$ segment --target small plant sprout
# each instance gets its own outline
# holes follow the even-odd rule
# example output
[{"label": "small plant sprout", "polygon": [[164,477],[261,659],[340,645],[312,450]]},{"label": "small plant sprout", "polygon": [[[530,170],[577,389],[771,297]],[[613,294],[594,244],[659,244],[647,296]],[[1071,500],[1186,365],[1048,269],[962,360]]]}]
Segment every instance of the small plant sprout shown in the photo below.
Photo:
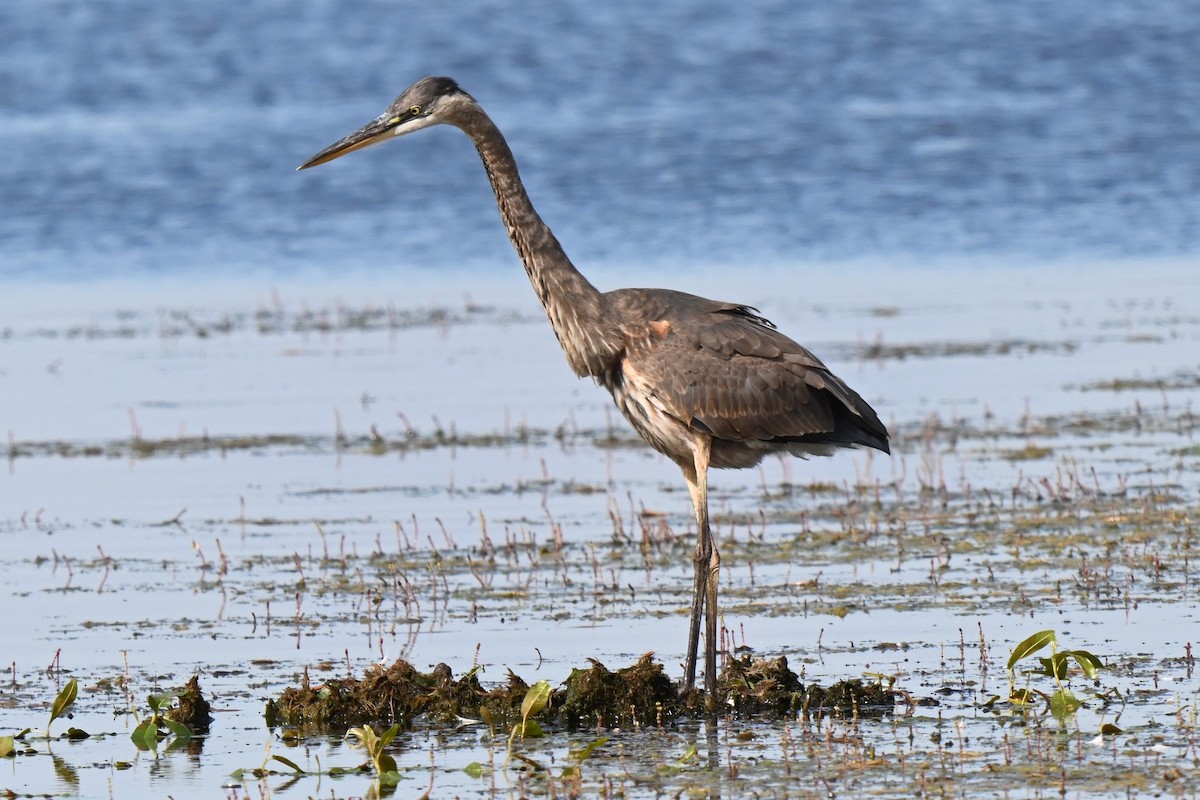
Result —
[{"label": "small plant sprout", "polygon": [[529,718],[538,714],[548,705],[552,693],[551,684],[546,680],[541,680],[530,686],[522,703],[521,712],[522,722],[513,728],[513,737],[519,733],[522,738],[529,737],[533,738],[544,736],[544,732],[538,723]]},{"label": "small plant sprout", "polygon": [[71,678],[58,694],[52,705],[49,721],[47,725],[47,736],[49,736],[50,727],[55,720],[65,714],[74,703],[77,697],[78,689],[78,684],[76,678]]},{"label": "small plant sprout", "polygon": [[359,744],[368,754],[380,785],[393,786],[397,784],[401,778],[395,759],[384,751],[401,729],[398,723],[393,725],[382,734],[376,734],[373,728],[368,725],[349,729],[346,734],[347,738],[353,738],[358,740]]},{"label": "small plant sprout", "polygon": [[[1057,719],[1063,720],[1075,713],[1083,704],[1063,682],[1069,678],[1071,661],[1075,662],[1080,672],[1089,679],[1095,679],[1103,664],[1097,656],[1085,650],[1058,650],[1057,634],[1052,630],[1044,630],[1029,636],[1014,648],[1007,663],[1010,685],[1008,701],[1015,707],[1028,708],[1038,703],[1039,699],[1047,702],[1050,713]],[[1056,688],[1050,694],[1033,688],[1017,688],[1015,666],[1048,646],[1052,649],[1049,657],[1037,657],[1039,666],[1023,671],[1027,678],[1039,676],[1051,678]]]},{"label": "small plant sprout", "polygon": [[193,736],[192,731],[184,724],[165,716],[166,711],[170,710],[180,693],[175,691],[170,693],[152,694],[147,699],[152,713],[148,718],[141,720],[132,733],[130,738],[139,750],[157,750],[158,743],[171,736],[175,736],[166,749],[173,750],[186,744]]},{"label": "small plant sprout", "polygon": [[508,744],[508,755],[505,760],[506,765],[513,754],[513,744],[518,735],[522,738],[537,738],[545,735],[544,731],[538,723],[530,718],[542,711],[548,704],[552,694],[552,688],[548,680],[541,680],[530,686],[522,702],[521,711],[521,722],[514,725],[510,734]]}]

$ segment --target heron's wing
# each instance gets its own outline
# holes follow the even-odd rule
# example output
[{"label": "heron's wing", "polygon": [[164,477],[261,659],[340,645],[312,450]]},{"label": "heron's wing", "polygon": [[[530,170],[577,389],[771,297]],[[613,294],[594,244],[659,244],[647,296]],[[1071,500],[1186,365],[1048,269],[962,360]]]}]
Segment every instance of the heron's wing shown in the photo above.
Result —
[{"label": "heron's wing", "polygon": [[691,426],[706,430],[716,437],[735,441],[808,440],[847,444],[859,442],[853,431],[861,427],[878,437],[887,433],[870,407],[807,349],[775,330],[771,324],[746,306],[712,303],[710,309],[666,319],[644,343],[627,351],[624,367],[627,376],[663,410]]}]

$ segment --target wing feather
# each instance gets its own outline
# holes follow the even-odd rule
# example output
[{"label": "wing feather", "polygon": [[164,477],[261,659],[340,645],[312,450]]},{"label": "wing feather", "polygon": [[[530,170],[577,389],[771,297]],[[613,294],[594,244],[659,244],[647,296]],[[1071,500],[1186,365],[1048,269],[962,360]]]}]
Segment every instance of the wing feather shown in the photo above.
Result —
[{"label": "wing feather", "polygon": [[[825,435],[832,442],[856,443],[850,429],[863,427],[870,438],[886,440],[886,431],[867,403],[828,370],[814,354],[782,334],[748,307],[704,301],[708,307],[663,316],[671,324],[665,336],[645,338],[626,350],[627,374],[636,375],[640,391],[653,395],[660,407],[686,424],[711,433],[716,438],[734,441],[820,440]],[[849,417],[855,421],[848,428],[844,419]]]}]

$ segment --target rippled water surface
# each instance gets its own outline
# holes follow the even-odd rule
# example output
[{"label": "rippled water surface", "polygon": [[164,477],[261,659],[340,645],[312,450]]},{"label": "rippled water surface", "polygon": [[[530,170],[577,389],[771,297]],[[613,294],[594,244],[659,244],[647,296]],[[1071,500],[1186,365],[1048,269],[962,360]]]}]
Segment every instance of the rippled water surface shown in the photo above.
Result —
[{"label": "rippled water surface", "polygon": [[975,262],[1194,254],[1200,241],[1200,71],[1193,50],[1200,33],[1200,7],[1185,3],[904,2],[588,3],[525,6],[484,1],[453,4],[284,2],[92,3],[14,0],[0,10],[7,43],[0,55],[0,205],[0,278],[231,272],[403,275],[405,270],[464,266],[481,270],[512,260],[470,143],[455,131],[439,130],[309,173],[292,169],[317,150],[379,113],[404,86],[426,73],[451,73],[490,110],[510,139],[536,203],[579,263],[680,271],[693,264],[748,267],[828,260]]}]

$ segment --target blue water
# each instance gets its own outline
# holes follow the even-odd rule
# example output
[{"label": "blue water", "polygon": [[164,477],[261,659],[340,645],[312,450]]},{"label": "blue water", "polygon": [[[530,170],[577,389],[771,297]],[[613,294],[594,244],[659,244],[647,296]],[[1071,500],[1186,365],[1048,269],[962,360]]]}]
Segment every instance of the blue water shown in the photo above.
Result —
[{"label": "blue water", "polygon": [[163,3],[156,0],[7,0],[0,11],[0,280],[241,274],[390,275],[402,270],[485,269],[515,264],[473,149],[459,132],[439,128],[302,174],[293,169],[308,156],[381,112],[399,90],[425,73],[451,74],[484,104],[510,139],[535,202],[579,265],[591,274],[608,265],[668,271],[704,266],[856,262],[1030,263],[1196,256],[1200,241],[1200,4],[1127,0],[838,2],[582,0],[553,4],[466,0],[454,3],[215,0]]}]

